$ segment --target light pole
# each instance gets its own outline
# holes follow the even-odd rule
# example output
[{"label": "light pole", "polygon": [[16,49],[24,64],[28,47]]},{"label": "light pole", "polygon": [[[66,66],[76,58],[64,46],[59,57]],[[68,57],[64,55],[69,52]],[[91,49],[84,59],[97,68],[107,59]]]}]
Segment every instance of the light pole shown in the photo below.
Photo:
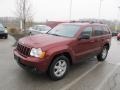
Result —
[{"label": "light pole", "polygon": [[117,20],[115,26],[115,31],[118,31],[118,25],[119,17],[120,13],[119,15],[120,10],[120,6],[118,7],[118,11]]},{"label": "light pole", "polygon": [[100,0],[98,13],[98,18],[101,19],[101,12],[102,0]]},{"label": "light pole", "polygon": [[70,5],[69,10],[70,8],[69,15],[69,20],[71,20],[72,14],[72,0],[70,0]]}]

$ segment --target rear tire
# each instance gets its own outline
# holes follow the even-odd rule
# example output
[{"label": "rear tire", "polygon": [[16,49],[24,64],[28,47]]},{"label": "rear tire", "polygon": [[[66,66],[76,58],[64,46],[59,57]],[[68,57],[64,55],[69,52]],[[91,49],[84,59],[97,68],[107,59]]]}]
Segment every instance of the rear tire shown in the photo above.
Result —
[{"label": "rear tire", "polygon": [[108,54],[108,46],[104,46],[100,54],[97,55],[98,62],[99,61],[105,61],[106,58]]},{"label": "rear tire", "polygon": [[69,59],[65,56],[61,55],[63,56],[59,56],[54,59],[50,66],[48,70],[48,74],[51,79],[52,80],[56,81],[62,79],[67,73],[69,69],[70,63],[69,64]]}]

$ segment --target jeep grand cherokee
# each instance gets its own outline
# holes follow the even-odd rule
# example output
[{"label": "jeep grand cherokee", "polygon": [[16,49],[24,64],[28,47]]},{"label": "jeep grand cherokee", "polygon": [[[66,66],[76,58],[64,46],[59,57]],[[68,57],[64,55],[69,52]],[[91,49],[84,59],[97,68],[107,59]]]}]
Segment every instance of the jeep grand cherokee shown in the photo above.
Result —
[{"label": "jeep grand cherokee", "polygon": [[106,25],[98,23],[64,23],[58,25],[47,33],[48,34],[42,34],[38,35],[30,36],[23,38],[18,41],[18,44],[14,51],[14,55],[15,59],[20,66],[25,69],[28,70],[38,71],[43,72],[47,72],[49,77],[53,80],[58,80],[63,78],[67,73],[69,69],[70,65],[80,62],[81,60],[85,60],[85,58],[89,58],[95,56],[97,56],[98,61],[104,61],[106,58],[110,47],[111,39],[111,34],[110,29]]}]

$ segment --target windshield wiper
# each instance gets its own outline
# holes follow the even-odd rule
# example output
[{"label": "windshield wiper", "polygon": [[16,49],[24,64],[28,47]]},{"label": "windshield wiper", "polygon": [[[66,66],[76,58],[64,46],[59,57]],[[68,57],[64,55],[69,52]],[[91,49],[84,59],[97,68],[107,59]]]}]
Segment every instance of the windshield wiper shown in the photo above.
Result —
[{"label": "windshield wiper", "polygon": [[61,36],[57,34],[52,34],[48,33],[51,35],[57,36]]},{"label": "windshield wiper", "polygon": [[59,36],[64,37],[62,35],[51,33],[47,32],[46,34],[57,36]]}]

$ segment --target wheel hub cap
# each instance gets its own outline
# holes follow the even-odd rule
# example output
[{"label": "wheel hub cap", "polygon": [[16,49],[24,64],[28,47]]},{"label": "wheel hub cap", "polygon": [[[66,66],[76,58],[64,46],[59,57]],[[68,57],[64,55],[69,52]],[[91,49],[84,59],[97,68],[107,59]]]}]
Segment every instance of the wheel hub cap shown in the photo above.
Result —
[{"label": "wheel hub cap", "polygon": [[102,58],[104,59],[106,57],[107,53],[107,49],[104,49],[102,53]]},{"label": "wheel hub cap", "polygon": [[66,61],[62,60],[58,61],[55,65],[54,70],[54,74],[58,77],[59,77],[63,76],[66,71],[67,65]]}]

